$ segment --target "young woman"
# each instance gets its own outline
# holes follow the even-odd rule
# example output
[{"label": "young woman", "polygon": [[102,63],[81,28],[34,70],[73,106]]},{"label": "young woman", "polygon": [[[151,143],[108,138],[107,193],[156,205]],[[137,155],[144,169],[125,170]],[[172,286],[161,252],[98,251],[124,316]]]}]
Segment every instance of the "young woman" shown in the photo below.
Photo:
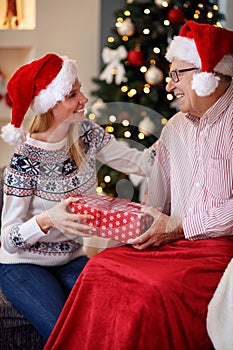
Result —
[{"label": "young woman", "polygon": [[[91,228],[84,223],[91,216],[71,214],[67,208],[78,193],[95,192],[97,177],[95,163],[97,159],[121,171],[148,176],[153,162],[154,150],[141,152],[130,148],[117,141],[102,128],[84,117],[84,108],[88,100],[82,92],[75,61],[53,54],[48,54],[43,57],[23,66],[17,70],[8,83],[8,93],[12,100],[12,122],[3,128],[2,135],[5,141],[18,145],[9,165],[5,171],[4,202],[2,218],[0,261],[0,278],[2,291],[11,302],[47,340],[63,307],[69,293],[80,273],[88,260],[83,242],[86,231]],[[30,106],[36,115],[27,136],[21,127],[25,114]]]}]

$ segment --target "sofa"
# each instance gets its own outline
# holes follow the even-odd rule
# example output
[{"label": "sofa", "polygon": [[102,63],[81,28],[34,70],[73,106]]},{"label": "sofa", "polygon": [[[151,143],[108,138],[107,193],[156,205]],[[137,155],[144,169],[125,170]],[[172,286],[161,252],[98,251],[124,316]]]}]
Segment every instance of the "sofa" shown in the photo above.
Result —
[{"label": "sofa", "polygon": [[[0,288],[0,350],[43,350],[44,342],[43,338],[37,331],[11,304],[5,297]],[[0,168],[0,214],[2,210],[3,184],[3,168]],[[1,226],[1,220],[0,223]]]}]

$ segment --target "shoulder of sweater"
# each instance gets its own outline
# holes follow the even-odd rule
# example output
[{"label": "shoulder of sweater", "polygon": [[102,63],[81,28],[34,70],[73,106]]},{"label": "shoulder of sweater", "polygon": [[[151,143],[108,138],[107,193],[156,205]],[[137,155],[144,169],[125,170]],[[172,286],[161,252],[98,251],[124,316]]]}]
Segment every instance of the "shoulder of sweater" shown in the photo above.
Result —
[{"label": "shoulder of sweater", "polygon": [[86,129],[90,129],[98,131],[97,132],[101,130],[102,132],[107,133],[105,130],[105,128],[96,122],[91,121],[93,120],[86,119],[84,120],[80,123],[80,127],[82,132],[85,132]]}]

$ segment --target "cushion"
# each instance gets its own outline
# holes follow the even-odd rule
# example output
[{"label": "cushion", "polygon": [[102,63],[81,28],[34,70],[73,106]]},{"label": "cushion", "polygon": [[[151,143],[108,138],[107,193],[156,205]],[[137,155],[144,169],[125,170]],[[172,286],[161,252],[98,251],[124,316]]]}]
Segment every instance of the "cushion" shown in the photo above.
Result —
[{"label": "cushion", "polygon": [[39,334],[33,326],[29,324],[27,320],[12,306],[10,302],[6,299],[1,290],[0,291],[0,350],[42,350],[44,345],[44,341],[43,337]]}]

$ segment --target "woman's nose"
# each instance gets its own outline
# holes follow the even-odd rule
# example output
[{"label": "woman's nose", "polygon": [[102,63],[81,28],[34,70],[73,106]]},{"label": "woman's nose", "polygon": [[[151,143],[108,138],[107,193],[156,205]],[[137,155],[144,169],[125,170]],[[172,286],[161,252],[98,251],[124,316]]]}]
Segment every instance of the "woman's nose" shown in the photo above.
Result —
[{"label": "woman's nose", "polygon": [[84,104],[88,102],[88,99],[82,92],[79,97],[79,102],[80,104]]}]

